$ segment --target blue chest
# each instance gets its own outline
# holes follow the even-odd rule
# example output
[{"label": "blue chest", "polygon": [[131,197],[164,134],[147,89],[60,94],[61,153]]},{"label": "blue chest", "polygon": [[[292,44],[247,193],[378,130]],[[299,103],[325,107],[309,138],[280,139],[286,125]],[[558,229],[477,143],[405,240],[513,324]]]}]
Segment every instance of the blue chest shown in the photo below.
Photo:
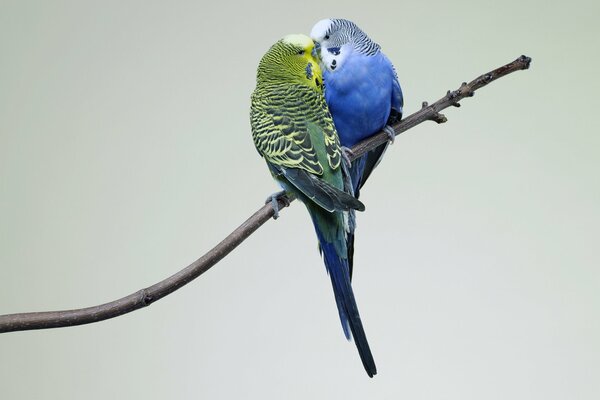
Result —
[{"label": "blue chest", "polygon": [[393,68],[387,59],[380,53],[373,56],[366,56],[353,53],[346,58],[343,67],[332,71],[324,70],[325,97],[334,120],[342,145],[349,147],[379,131],[384,127],[389,116],[392,105],[393,86],[395,77]]}]

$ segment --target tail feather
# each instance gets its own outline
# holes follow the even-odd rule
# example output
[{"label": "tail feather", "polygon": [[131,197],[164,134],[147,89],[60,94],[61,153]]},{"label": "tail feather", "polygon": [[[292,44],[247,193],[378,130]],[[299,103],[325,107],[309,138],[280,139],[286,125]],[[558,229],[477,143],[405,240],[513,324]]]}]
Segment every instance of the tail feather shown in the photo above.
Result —
[{"label": "tail feather", "polygon": [[348,258],[349,271],[349,275],[350,281],[352,281],[353,273],[354,251],[354,243],[355,239],[354,228],[353,228],[348,232],[347,236]]},{"label": "tail feather", "polygon": [[339,256],[339,246],[326,240],[315,220],[315,227],[326,267],[331,280],[338,310],[343,329],[347,339],[353,337],[359,353],[363,365],[368,375],[372,378],[377,372],[376,367],[361,320],[351,285],[348,259]]}]

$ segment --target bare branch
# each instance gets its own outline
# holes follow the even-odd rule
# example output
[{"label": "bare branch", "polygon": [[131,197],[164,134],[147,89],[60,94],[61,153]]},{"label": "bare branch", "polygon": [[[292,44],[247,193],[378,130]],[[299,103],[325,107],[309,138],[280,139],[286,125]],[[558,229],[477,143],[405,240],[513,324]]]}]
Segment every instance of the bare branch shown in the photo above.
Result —
[{"label": "bare branch", "polygon": [[[229,235],[203,256],[179,272],[151,286],[117,300],[91,307],[71,310],[0,315],[0,333],[72,326],[96,322],[116,317],[147,306],[187,284],[205,272],[227,255],[275,214],[270,202],[263,206]],[[420,110],[408,116],[392,127],[398,135],[427,120],[442,123],[447,121],[440,111],[451,106],[460,106],[459,101],[473,95],[475,91],[495,80],[515,71],[527,69],[531,61],[530,57],[522,56],[516,60],[481,76],[468,83],[463,83],[456,91],[448,91],[446,95],[431,105],[424,101]],[[352,159],[357,158],[388,140],[388,135],[383,131],[359,143],[352,148]],[[278,202],[280,209],[288,206],[293,199],[280,198]]]}]

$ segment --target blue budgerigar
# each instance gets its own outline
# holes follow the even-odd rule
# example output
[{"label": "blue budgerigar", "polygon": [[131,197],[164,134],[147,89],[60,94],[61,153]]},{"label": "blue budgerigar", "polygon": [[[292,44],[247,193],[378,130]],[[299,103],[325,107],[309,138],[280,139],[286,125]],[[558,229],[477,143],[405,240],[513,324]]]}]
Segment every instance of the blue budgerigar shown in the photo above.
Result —
[{"label": "blue budgerigar", "polygon": [[[384,129],[393,141],[394,133],[390,126],[402,118],[403,96],[396,72],[391,62],[381,50],[379,45],[373,41],[354,23],[345,19],[324,19],[315,24],[310,35],[318,49],[325,87],[325,96],[343,147],[347,149],[364,139]],[[354,195],[358,198],[362,187],[383,156],[389,142],[387,142],[354,161],[350,168],[351,183]],[[354,241],[354,218],[352,218],[349,242],[350,271],[352,272],[352,264]]]}]

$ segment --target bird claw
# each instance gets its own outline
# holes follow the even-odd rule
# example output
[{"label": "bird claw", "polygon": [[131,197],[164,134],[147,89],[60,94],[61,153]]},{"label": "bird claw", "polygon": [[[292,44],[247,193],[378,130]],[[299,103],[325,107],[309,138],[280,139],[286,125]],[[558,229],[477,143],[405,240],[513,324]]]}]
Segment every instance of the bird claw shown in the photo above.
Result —
[{"label": "bird claw", "polygon": [[342,146],[342,173],[344,180],[344,186],[346,191],[354,197],[354,191],[350,174],[350,171],[352,163],[349,157],[354,157],[354,153],[349,147]]},{"label": "bird claw", "polygon": [[342,158],[344,162],[346,167],[349,169],[352,163],[351,161],[351,157],[354,157],[354,153],[350,148],[343,146],[341,147],[342,153]]},{"label": "bird claw", "polygon": [[282,200],[284,202],[285,206],[289,206],[289,201],[286,195],[286,193],[284,190],[272,194],[265,200],[265,204],[269,204],[270,203],[274,211],[273,219],[278,219],[279,215],[279,200]]},{"label": "bird claw", "polygon": [[388,135],[388,139],[391,145],[392,144],[393,144],[395,140],[396,135],[395,131],[390,125],[386,125],[383,129],[384,132]]}]

